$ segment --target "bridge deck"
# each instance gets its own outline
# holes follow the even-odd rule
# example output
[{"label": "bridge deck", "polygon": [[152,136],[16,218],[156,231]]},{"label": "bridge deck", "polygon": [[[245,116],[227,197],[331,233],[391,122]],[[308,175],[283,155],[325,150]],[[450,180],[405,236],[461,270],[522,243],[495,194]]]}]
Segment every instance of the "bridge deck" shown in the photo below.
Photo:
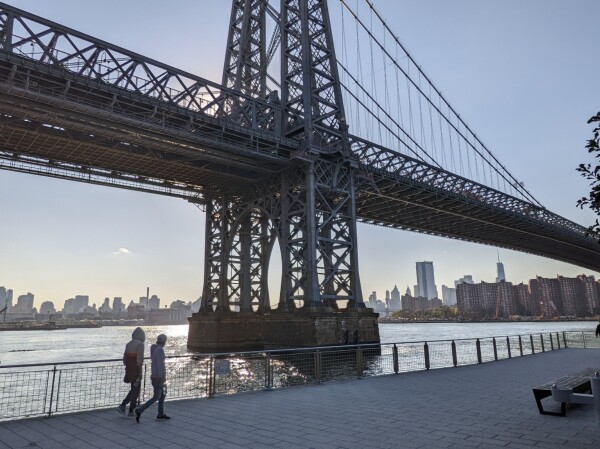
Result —
[{"label": "bridge deck", "polygon": [[600,434],[593,409],[589,406],[573,406],[565,418],[539,415],[530,388],[552,378],[590,366],[590,360],[599,360],[599,349],[569,349],[480,365],[420,372],[345,382],[297,387],[270,392],[250,393],[227,397],[166,403],[166,411],[174,418],[169,422],[154,422],[155,406],[147,411],[138,426],[134,420],[120,418],[115,410],[104,410],[46,419],[36,419],[0,424],[0,448],[40,447],[45,449],[62,448],[159,448],[164,449],[193,448],[361,448],[463,448],[467,447],[546,448],[600,448]]}]

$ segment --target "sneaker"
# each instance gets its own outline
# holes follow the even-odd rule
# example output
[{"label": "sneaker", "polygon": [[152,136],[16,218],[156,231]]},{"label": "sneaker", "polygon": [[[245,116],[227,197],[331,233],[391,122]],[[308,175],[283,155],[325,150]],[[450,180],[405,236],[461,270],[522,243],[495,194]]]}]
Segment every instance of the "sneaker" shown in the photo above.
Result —
[{"label": "sneaker", "polygon": [[125,416],[125,410],[126,410],[125,406],[121,405],[118,408],[117,406],[117,410],[120,415]]},{"label": "sneaker", "polygon": [[134,411],[129,411],[127,415],[128,418],[134,418],[135,414],[134,416]]},{"label": "sneaker", "polygon": [[164,414],[160,415],[158,415],[156,419],[158,421],[166,420],[170,420],[171,419],[168,415]]},{"label": "sneaker", "polygon": [[137,423],[139,423],[140,417],[142,413],[139,407],[137,409],[136,407],[134,414],[135,412],[135,419]]}]

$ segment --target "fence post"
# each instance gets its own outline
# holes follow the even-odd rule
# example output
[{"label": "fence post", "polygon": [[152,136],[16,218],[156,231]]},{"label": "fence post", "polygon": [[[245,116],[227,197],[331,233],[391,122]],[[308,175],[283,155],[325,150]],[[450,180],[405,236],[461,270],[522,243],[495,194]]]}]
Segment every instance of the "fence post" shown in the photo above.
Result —
[{"label": "fence post", "polygon": [[397,374],[399,373],[399,369],[398,350],[396,344],[394,344],[393,349],[393,363],[394,373]]},{"label": "fence post", "polygon": [[363,352],[361,347],[357,347],[356,352],[357,373],[358,378],[362,377],[363,373],[363,369],[364,365],[363,360]]},{"label": "fence post", "polygon": [[568,346],[568,344],[566,336],[566,332],[563,331],[563,338],[564,348],[567,348]]},{"label": "fence post", "polygon": [[587,348],[586,341],[586,336],[585,332],[582,331],[583,338],[584,348]]},{"label": "fence post", "polygon": [[493,337],[493,344],[494,358],[496,362],[498,360],[497,345],[495,337]]},{"label": "fence post", "polygon": [[425,342],[424,347],[424,354],[425,366],[428,371],[430,369],[430,365],[429,348],[427,342]]},{"label": "fence post", "polygon": [[507,345],[508,357],[509,359],[512,358],[512,355],[510,343],[510,339],[507,335],[506,339],[507,341]]},{"label": "fence post", "polygon": [[543,352],[545,352],[545,348],[543,334],[540,334],[541,343],[542,351]]},{"label": "fence post", "polygon": [[521,335],[519,335],[519,344],[520,356],[523,356],[523,352],[522,339]]},{"label": "fence post", "polygon": [[315,383],[320,383],[322,375],[321,358],[321,353],[317,349],[314,354],[315,376]]},{"label": "fence post", "polygon": [[455,367],[457,367],[457,358],[456,345],[454,339],[451,344],[452,353],[453,365]]},{"label": "fence post", "polygon": [[535,354],[535,350],[534,345],[533,336],[534,335],[530,334],[531,351],[532,354]]},{"label": "fence post", "polygon": [[52,372],[52,381],[51,388],[49,405],[47,415],[48,413],[48,417],[52,417],[52,409],[54,392],[55,384],[56,373],[57,371],[56,365],[54,365]]},{"label": "fence post", "polygon": [[208,361],[207,380],[207,397],[209,398],[213,398],[215,385],[214,384],[214,358],[211,356]]},{"label": "fence post", "polygon": [[271,358],[270,353],[267,353],[265,357],[265,390],[270,391],[272,388],[272,373]]},{"label": "fence post", "polygon": [[479,364],[483,363],[482,362],[481,350],[480,341],[479,339],[476,339],[476,345],[477,359]]},{"label": "fence post", "polygon": [[551,347],[551,350],[554,351],[554,344],[551,332],[549,335]]}]

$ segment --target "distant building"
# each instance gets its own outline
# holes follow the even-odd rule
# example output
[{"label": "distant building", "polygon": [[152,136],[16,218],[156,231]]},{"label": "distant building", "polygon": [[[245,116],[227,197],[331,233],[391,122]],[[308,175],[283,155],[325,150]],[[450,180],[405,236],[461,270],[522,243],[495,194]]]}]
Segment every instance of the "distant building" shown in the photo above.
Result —
[{"label": "distant building", "polygon": [[113,299],[113,303],[112,307],[113,313],[114,316],[118,316],[123,313],[124,313],[126,309],[121,297],[114,297]]},{"label": "distant building", "polygon": [[474,284],[473,278],[472,275],[464,275],[463,277],[455,281],[454,282],[456,288],[458,286],[456,285],[463,283],[470,284]]},{"label": "distant building", "polygon": [[34,296],[31,292],[18,297],[14,312],[27,314],[32,313],[33,309]]},{"label": "distant building", "polygon": [[401,310],[401,295],[396,285],[395,285],[393,290],[391,292],[391,302],[394,306],[393,309],[396,310]]},{"label": "distant building", "polygon": [[50,315],[54,315],[57,313],[54,305],[53,302],[49,301],[43,301],[40,307],[39,314],[45,316]]},{"label": "distant building", "polygon": [[591,316],[600,314],[600,298],[599,289],[600,285],[595,280],[594,276],[579,275],[577,277],[582,284],[587,311]]},{"label": "distant building", "polygon": [[506,281],[506,278],[503,263],[499,261],[497,263],[497,275],[496,280],[497,284],[499,282]]},{"label": "distant building", "polygon": [[7,308],[6,312],[11,314],[13,307],[13,291],[2,286],[0,286],[0,309],[4,308],[5,305]]},{"label": "distant building", "polygon": [[456,299],[456,289],[454,288],[450,288],[444,285],[442,285],[442,297],[444,305],[448,306],[452,306],[456,305],[457,300]]},{"label": "distant building", "polygon": [[419,295],[428,299],[433,299],[438,297],[438,294],[435,282],[433,262],[427,261],[422,262],[416,262],[416,268],[418,291]]},{"label": "distant building", "polygon": [[74,297],[76,298],[71,298],[66,300],[63,308],[63,315],[76,315],[84,312],[88,308],[89,304],[89,296],[85,295],[78,295]]},{"label": "distant building", "polygon": [[156,295],[152,295],[148,301],[148,305],[147,308],[151,310],[156,310],[160,309],[160,300]]},{"label": "distant building", "polygon": [[540,305],[540,315],[547,318],[555,317],[564,315],[560,286],[558,279],[550,279],[537,276],[529,281],[529,288],[534,301]]},{"label": "distant building", "polygon": [[496,317],[496,312],[497,292],[496,283],[488,283],[482,282],[478,284],[472,284],[463,282],[456,285],[457,306],[459,313],[464,316],[477,319],[486,318],[492,318]]},{"label": "distant building", "polygon": [[98,308],[98,312],[104,315],[113,313],[112,312],[112,310],[110,306],[110,298],[106,297],[104,300],[103,304]]},{"label": "distant building", "polygon": [[407,295],[401,296],[402,311],[411,311],[415,312],[421,310],[441,307],[442,301],[437,298],[429,299],[425,297],[415,297]]}]

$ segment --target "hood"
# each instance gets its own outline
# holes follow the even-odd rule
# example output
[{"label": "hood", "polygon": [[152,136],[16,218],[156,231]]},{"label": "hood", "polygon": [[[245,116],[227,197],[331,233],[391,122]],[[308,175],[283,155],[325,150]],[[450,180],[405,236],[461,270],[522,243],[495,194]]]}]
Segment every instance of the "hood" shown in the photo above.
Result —
[{"label": "hood", "polygon": [[141,327],[137,327],[133,332],[132,335],[132,339],[137,340],[141,342],[144,342],[145,340],[145,333]]}]

